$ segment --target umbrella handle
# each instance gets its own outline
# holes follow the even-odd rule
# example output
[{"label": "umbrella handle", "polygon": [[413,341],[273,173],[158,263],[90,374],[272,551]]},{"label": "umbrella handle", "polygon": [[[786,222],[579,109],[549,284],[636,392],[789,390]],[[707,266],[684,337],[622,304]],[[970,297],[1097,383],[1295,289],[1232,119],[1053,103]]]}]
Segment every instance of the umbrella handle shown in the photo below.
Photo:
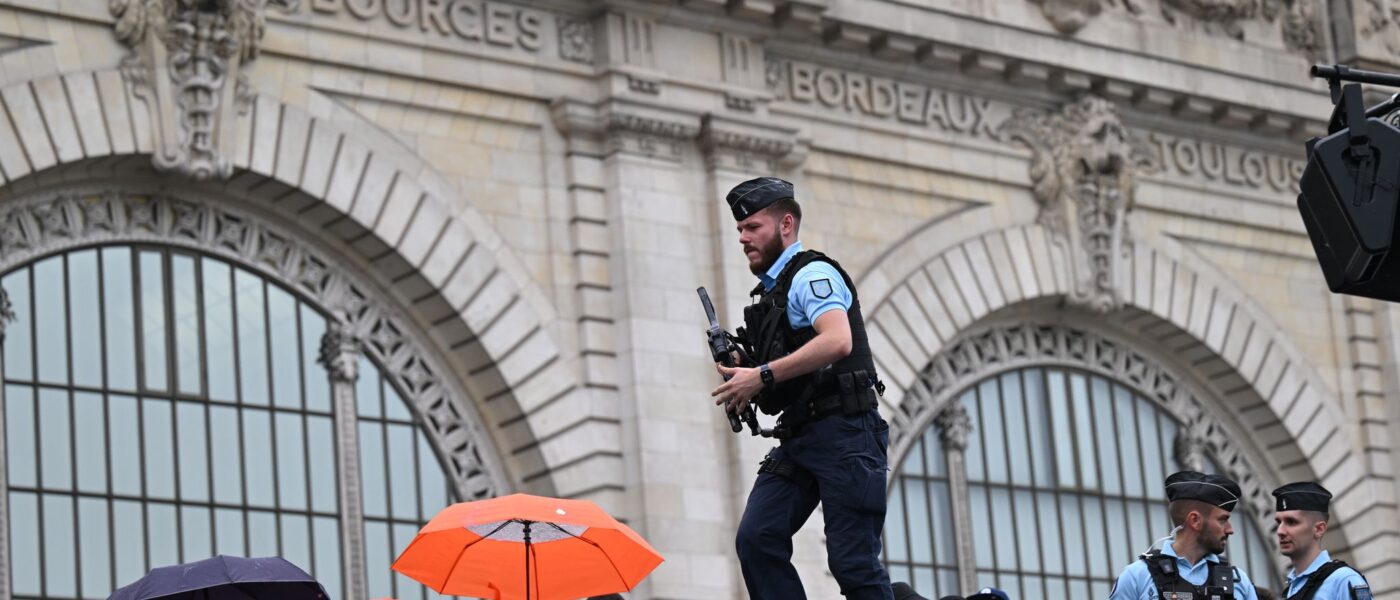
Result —
[{"label": "umbrella handle", "polygon": [[531,521],[523,521],[523,534],[525,550],[525,578],[526,600],[530,600],[530,585],[529,568],[530,548],[531,544],[530,531]]}]

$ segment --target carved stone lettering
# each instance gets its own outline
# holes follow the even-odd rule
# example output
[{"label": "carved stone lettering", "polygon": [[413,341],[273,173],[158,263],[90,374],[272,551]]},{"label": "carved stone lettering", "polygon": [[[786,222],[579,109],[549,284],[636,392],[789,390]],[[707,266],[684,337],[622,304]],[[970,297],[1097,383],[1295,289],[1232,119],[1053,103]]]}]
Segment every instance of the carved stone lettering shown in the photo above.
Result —
[{"label": "carved stone lettering", "polygon": [[774,69],[770,63],[768,84],[775,97],[801,104],[812,104],[850,114],[893,120],[932,127],[944,131],[997,139],[999,122],[1009,115],[1010,109],[986,99],[865,74],[829,68],[800,61],[787,61],[783,68]]},{"label": "carved stone lettering", "polygon": [[543,12],[510,4],[469,0],[310,0],[309,9],[313,14],[330,16],[344,14],[361,21],[384,21],[398,29],[414,29],[443,36],[454,36],[466,41],[483,43],[499,47],[518,49],[534,53],[543,49],[547,34],[547,23],[553,23]]},{"label": "carved stone lettering", "polygon": [[1304,161],[1224,145],[1212,142],[1175,137],[1163,134],[1152,133],[1148,137],[1167,172],[1204,180],[1257,189],[1262,191],[1295,194],[1299,191],[1297,186],[1305,165]]}]

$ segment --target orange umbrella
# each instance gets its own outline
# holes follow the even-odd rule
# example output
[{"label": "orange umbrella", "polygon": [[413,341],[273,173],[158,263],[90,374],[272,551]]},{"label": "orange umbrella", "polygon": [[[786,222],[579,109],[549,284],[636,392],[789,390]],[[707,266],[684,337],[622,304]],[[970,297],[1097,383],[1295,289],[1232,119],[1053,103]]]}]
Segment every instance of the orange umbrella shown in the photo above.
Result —
[{"label": "orange umbrella", "polygon": [[542,600],[579,598],[631,590],[664,559],[637,534],[588,500],[565,500],[520,494],[449,506],[433,518],[394,562],[393,569],[443,594],[505,600],[520,598]]}]

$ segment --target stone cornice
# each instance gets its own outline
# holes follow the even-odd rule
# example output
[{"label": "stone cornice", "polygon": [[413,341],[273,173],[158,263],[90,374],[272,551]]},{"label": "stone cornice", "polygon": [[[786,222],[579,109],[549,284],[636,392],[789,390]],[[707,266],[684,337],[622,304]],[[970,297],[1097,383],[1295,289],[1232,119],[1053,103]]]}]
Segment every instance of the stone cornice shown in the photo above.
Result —
[{"label": "stone cornice", "polygon": [[807,140],[800,138],[797,130],[719,115],[708,114],[703,118],[699,142],[713,166],[734,168],[747,171],[757,168],[764,171],[773,171],[777,166],[790,167],[800,164],[807,154],[808,145]]}]

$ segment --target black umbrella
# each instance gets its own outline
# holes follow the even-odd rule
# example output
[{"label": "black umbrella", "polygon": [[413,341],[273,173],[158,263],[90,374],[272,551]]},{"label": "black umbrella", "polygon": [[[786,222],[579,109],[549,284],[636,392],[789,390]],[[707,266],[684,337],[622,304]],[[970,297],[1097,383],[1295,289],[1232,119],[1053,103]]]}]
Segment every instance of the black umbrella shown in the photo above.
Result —
[{"label": "black umbrella", "polygon": [[153,569],[144,577],[115,591],[107,600],[329,600],[324,588],[306,572],[280,557],[247,558],[219,555],[205,560]]}]

